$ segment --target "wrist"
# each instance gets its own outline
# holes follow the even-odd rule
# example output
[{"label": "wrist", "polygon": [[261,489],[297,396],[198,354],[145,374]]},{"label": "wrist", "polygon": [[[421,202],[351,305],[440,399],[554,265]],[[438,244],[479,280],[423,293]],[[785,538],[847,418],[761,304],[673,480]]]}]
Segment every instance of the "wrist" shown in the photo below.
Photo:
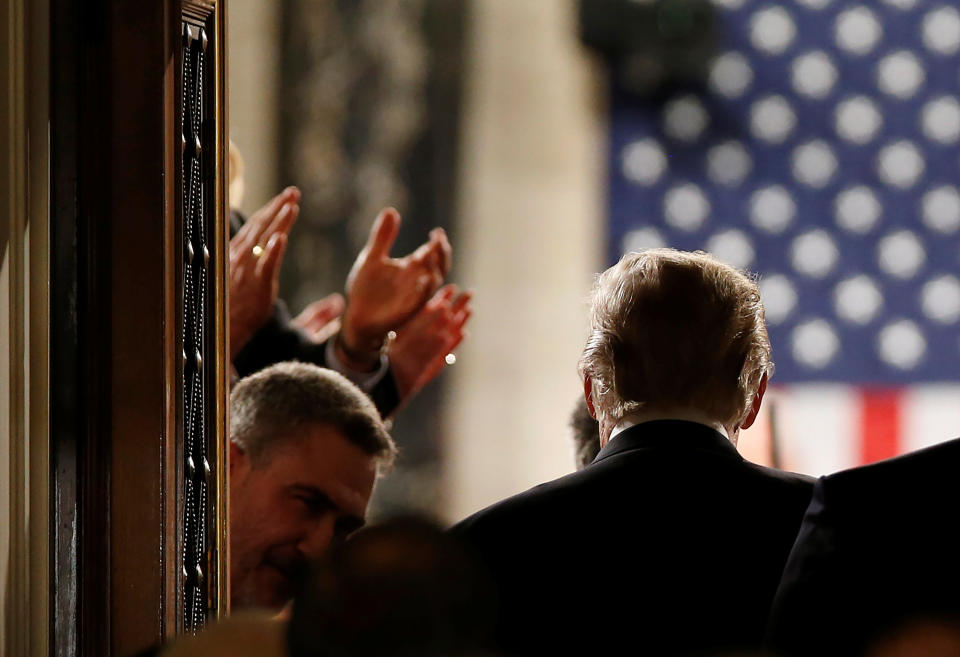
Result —
[{"label": "wrist", "polygon": [[379,354],[386,337],[386,332],[364,330],[353,318],[349,310],[344,314],[340,332],[340,341],[348,353],[359,354]]},{"label": "wrist", "polygon": [[357,371],[372,371],[378,367],[380,363],[381,354],[380,343],[371,349],[351,343],[345,331],[341,330],[334,338],[334,348],[337,359],[346,366]]}]

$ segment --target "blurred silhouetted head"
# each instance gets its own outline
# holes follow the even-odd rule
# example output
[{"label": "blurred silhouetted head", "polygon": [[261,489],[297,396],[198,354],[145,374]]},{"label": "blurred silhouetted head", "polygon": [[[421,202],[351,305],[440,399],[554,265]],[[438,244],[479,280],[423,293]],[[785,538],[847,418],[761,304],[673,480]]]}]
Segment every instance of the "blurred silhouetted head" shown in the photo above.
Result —
[{"label": "blurred silhouetted head", "polygon": [[291,657],[420,657],[482,654],[491,644],[495,614],[493,589],[484,571],[457,540],[426,521],[408,518],[394,520],[358,533],[344,544],[335,546],[313,571],[307,585],[295,600],[288,636]]},{"label": "blurred silhouetted head", "polygon": [[960,617],[955,615],[949,617],[943,616],[913,619],[896,626],[874,642],[867,652],[867,657],[960,657]]}]

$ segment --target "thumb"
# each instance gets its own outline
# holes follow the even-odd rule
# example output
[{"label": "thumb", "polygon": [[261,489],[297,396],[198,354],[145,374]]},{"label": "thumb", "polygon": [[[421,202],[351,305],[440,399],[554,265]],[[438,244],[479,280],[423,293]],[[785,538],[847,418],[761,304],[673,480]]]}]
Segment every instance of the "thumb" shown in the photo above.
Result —
[{"label": "thumb", "polygon": [[391,249],[398,235],[401,219],[399,213],[393,208],[388,207],[381,211],[374,223],[365,248],[371,256],[380,257],[388,257]]}]

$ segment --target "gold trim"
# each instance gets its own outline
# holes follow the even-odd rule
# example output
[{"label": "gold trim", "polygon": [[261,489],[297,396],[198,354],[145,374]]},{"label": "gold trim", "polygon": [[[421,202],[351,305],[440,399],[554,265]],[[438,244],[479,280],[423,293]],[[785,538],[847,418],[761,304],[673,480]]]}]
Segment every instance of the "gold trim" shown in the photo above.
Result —
[{"label": "gold trim", "polygon": [[216,351],[216,395],[217,403],[216,440],[216,471],[217,489],[215,515],[216,519],[215,580],[215,616],[220,617],[226,616],[230,609],[229,552],[228,416],[229,376],[228,335],[229,215],[227,176],[228,172],[227,104],[226,0],[214,0],[215,22],[216,70],[215,85],[216,147],[217,158],[215,175],[216,219],[215,241],[218,246],[218,256],[215,260],[216,274]]}]

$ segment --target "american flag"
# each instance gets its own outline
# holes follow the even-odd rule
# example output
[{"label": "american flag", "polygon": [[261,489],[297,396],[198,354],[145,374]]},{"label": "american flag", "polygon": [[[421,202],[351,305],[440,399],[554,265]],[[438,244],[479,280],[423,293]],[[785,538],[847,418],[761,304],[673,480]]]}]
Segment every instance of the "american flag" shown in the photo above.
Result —
[{"label": "american flag", "polygon": [[611,109],[609,205],[611,262],[626,251],[659,246],[705,251],[760,276],[776,370],[763,421],[740,439],[747,457],[817,475],[895,455],[960,435],[960,111],[960,12],[952,3],[924,0],[799,0],[777,3],[749,0],[715,0],[720,42],[706,85],[653,104],[614,90]]}]

